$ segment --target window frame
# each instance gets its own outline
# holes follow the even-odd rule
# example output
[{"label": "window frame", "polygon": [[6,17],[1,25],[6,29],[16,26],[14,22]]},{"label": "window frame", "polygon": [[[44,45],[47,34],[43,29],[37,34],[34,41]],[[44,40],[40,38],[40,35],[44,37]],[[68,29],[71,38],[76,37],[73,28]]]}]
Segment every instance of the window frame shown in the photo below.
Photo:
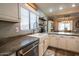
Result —
[{"label": "window frame", "polygon": [[33,30],[31,27],[31,18],[30,20],[31,13],[30,15],[31,11],[34,15],[35,14],[36,18],[36,22],[35,20],[36,24],[36,29],[37,27],[37,17],[39,17],[37,14],[28,9],[29,8],[20,7],[20,18],[21,16],[21,8],[26,9],[24,10],[28,10],[29,14],[28,12],[29,16],[29,21],[28,19],[29,22],[28,27],[29,25],[29,29],[26,29],[22,30],[21,25],[21,17],[20,20],[20,30],[24,31],[29,30]]}]

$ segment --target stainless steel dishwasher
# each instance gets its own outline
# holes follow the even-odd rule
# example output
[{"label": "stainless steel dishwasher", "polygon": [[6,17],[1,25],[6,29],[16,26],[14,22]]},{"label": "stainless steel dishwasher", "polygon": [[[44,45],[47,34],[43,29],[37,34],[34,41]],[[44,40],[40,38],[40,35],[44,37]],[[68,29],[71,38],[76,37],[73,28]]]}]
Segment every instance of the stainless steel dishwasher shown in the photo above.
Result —
[{"label": "stainless steel dishwasher", "polygon": [[19,56],[38,56],[39,54],[38,48],[39,44],[39,40],[38,40],[34,42],[33,42],[21,49],[16,52],[16,55]]}]

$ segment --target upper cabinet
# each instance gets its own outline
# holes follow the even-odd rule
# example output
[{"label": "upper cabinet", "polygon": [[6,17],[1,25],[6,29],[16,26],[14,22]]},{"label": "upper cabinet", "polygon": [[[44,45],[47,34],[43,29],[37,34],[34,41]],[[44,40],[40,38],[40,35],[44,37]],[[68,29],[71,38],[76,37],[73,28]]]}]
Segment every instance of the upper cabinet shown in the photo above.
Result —
[{"label": "upper cabinet", "polygon": [[19,5],[16,3],[0,3],[0,21],[4,21],[13,22],[19,22]]}]

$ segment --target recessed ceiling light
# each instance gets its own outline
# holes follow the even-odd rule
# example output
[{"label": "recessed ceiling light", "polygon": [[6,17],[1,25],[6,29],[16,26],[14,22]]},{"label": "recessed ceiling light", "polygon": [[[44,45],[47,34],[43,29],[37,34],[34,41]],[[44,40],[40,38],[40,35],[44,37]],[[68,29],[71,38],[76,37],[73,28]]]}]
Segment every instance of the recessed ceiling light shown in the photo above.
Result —
[{"label": "recessed ceiling light", "polygon": [[59,10],[63,10],[63,7],[59,7]]},{"label": "recessed ceiling light", "polygon": [[51,9],[49,9],[49,12],[53,12],[53,10]]},{"label": "recessed ceiling light", "polygon": [[77,5],[73,4],[72,3],[72,7],[75,7]]}]

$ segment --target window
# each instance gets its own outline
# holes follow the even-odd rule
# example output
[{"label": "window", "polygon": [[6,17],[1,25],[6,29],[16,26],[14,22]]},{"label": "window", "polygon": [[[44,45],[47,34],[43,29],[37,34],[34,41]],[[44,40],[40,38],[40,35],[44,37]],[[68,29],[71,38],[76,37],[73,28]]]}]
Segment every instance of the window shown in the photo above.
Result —
[{"label": "window", "polygon": [[30,27],[31,29],[35,29],[36,27],[37,19],[36,14],[35,14],[32,12],[30,12]]},{"label": "window", "polygon": [[64,23],[63,22],[59,22],[58,30],[60,31],[64,31]]},{"label": "window", "polygon": [[37,28],[39,28],[39,16],[37,16]]},{"label": "window", "polygon": [[29,10],[25,9],[21,7],[21,30],[29,30]]},{"label": "window", "polygon": [[68,30],[66,31],[72,30],[72,21],[61,21],[63,22],[59,22],[58,29],[59,31],[63,31]]}]

